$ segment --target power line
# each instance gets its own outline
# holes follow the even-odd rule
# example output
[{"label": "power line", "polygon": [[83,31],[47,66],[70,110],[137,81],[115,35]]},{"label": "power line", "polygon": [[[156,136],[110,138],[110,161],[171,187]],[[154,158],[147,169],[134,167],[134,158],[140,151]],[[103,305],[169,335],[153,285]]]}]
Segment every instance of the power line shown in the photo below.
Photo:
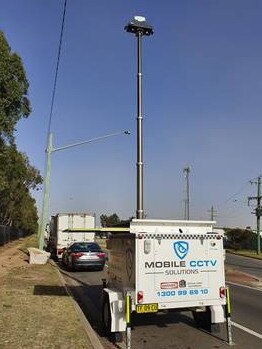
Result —
[{"label": "power line", "polygon": [[226,203],[230,201],[235,197],[241,193],[246,187],[250,182],[250,180],[248,180],[236,193],[232,195],[227,199],[225,201]]},{"label": "power line", "polygon": [[235,193],[226,199],[225,202],[226,203],[230,201],[235,197],[241,193],[246,187],[248,184],[253,183],[251,182],[257,179],[257,178],[262,176],[262,174],[260,174],[260,175],[248,180],[249,181],[246,181],[240,189]]},{"label": "power line", "polygon": [[58,74],[60,60],[62,43],[63,37],[64,27],[65,19],[67,4],[67,0],[64,0],[64,4],[62,22],[60,35],[59,44],[58,53],[56,65],[55,76],[53,90],[52,94],[51,105],[48,123],[48,127],[47,129],[48,135],[49,135],[51,128],[51,124],[53,112],[54,103],[55,97],[56,89]]},{"label": "power line", "polygon": [[45,227],[46,219],[48,212],[48,203],[49,193],[48,186],[45,184],[49,181],[47,179],[50,175],[50,158],[48,152],[52,144],[51,123],[52,119],[56,88],[58,75],[59,66],[61,53],[61,49],[63,36],[65,19],[67,3],[67,0],[64,0],[64,4],[62,22],[59,42],[58,53],[56,65],[55,76],[53,90],[52,95],[50,112],[48,122],[47,133],[46,148],[45,171],[44,189],[43,202],[42,210],[41,215],[39,222],[38,233],[38,238],[39,248],[43,250],[43,236]]}]

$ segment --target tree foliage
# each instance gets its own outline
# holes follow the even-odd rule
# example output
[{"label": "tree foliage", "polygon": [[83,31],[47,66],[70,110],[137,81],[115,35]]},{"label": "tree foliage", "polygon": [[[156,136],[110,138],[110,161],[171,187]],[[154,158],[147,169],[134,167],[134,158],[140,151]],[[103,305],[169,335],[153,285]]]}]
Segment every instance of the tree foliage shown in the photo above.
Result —
[{"label": "tree foliage", "polygon": [[249,229],[233,228],[224,228],[224,229],[226,233],[226,248],[230,248],[235,250],[244,249],[251,249],[255,238],[255,234],[250,230]]},{"label": "tree foliage", "polygon": [[112,213],[114,214],[108,216],[104,214],[103,213],[100,217],[101,226],[104,227],[114,227],[119,226],[124,227],[129,226],[129,224],[133,217],[128,218],[130,219],[125,220],[121,220],[117,214],[116,213]]},{"label": "tree foliage", "polygon": [[39,171],[30,165],[29,161],[26,155],[18,151],[15,142],[14,132],[17,122],[23,117],[28,117],[30,113],[30,104],[27,95],[29,85],[26,77],[21,58],[16,53],[12,53],[3,33],[0,31],[0,224],[8,225],[23,229],[29,233],[36,231],[37,225],[37,213],[35,205],[35,201],[32,197],[30,191],[36,188],[42,181]]},{"label": "tree foliage", "polygon": [[114,214],[108,216],[104,214],[103,213],[100,217],[101,226],[104,227],[111,227],[119,224],[120,222],[120,220],[117,214],[116,213],[112,213]]},{"label": "tree foliage", "polygon": [[13,135],[16,124],[21,117],[28,117],[30,113],[30,103],[27,95],[29,84],[27,80],[21,59],[17,53],[12,53],[3,32],[0,32],[0,136],[5,137],[10,140],[13,140]]}]

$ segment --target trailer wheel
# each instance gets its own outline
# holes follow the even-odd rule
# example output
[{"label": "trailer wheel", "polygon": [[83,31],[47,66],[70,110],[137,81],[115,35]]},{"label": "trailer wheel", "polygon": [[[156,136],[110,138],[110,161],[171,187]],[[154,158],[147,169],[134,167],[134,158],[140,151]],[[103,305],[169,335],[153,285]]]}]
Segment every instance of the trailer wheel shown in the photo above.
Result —
[{"label": "trailer wheel", "polygon": [[71,261],[68,260],[68,262],[67,267],[68,271],[73,272],[76,270],[75,267],[74,263],[71,259]]},{"label": "trailer wheel", "polygon": [[205,310],[207,311],[192,311],[193,317],[198,327],[199,327],[206,330],[211,333],[219,333],[221,329],[220,328],[220,324],[218,323],[211,323],[211,312],[209,307]]},{"label": "trailer wheel", "polygon": [[103,330],[105,334],[111,342],[115,343],[120,342],[123,340],[123,337],[121,332],[111,332],[111,323],[112,321],[110,308],[109,299],[108,295],[105,292],[103,296],[102,307],[102,316]]},{"label": "trailer wheel", "polygon": [[193,317],[196,323],[197,327],[199,327],[208,330],[208,324],[209,322],[208,315],[207,311],[192,311]]},{"label": "trailer wheel", "polygon": [[103,295],[102,313],[102,317],[103,327],[105,334],[108,335],[111,331],[111,314],[110,309],[109,298],[107,295]]},{"label": "trailer wheel", "polygon": [[220,333],[221,331],[221,324],[219,323],[211,323],[210,330],[210,332],[216,334],[216,333]]}]

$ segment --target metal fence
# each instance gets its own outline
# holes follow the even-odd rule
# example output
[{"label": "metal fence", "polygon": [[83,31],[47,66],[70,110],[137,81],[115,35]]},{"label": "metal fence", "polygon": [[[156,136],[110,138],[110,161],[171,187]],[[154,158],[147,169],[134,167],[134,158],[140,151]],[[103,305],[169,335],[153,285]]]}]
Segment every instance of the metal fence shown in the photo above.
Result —
[{"label": "metal fence", "polygon": [[0,246],[2,246],[7,243],[14,240],[18,239],[24,236],[25,236],[25,234],[22,230],[12,227],[0,225]]}]

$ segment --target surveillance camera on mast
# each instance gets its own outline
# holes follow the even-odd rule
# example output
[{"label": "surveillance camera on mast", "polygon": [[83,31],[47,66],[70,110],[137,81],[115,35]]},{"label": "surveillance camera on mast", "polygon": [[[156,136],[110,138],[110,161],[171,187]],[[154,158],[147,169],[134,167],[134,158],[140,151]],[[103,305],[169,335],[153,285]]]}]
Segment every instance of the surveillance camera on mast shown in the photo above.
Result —
[{"label": "surveillance camera on mast", "polygon": [[152,26],[146,21],[145,17],[141,16],[134,16],[132,20],[126,25],[124,29],[128,32],[133,33],[137,35],[138,33],[142,35],[149,36],[153,34],[154,33],[153,30]]}]

